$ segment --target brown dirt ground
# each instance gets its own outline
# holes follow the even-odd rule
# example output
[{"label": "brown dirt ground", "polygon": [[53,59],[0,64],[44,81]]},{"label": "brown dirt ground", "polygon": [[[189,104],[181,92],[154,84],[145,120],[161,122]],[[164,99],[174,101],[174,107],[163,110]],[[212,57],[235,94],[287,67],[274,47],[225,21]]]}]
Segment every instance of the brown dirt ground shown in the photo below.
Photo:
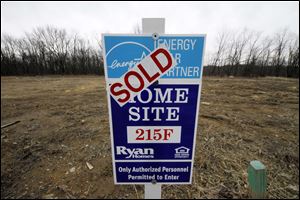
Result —
[{"label": "brown dirt ground", "polygon": [[[114,185],[112,175],[111,150],[107,104],[104,77],[94,76],[46,76],[44,77],[1,77],[1,125],[19,120],[20,123],[1,129],[1,198],[143,198],[143,186]],[[164,185],[162,189],[162,198],[248,198],[247,178],[247,167],[250,161],[257,159],[266,165],[268,176],[268,198],[299,198],[299,79],[273,78],[245,79],[241,78],[213,78],[204,78],[202,92],[194,171],[192,185]],[[86,167],[86,161],[95,167],[91,170]],[[72,167],[75,172],[69,172]]]}]

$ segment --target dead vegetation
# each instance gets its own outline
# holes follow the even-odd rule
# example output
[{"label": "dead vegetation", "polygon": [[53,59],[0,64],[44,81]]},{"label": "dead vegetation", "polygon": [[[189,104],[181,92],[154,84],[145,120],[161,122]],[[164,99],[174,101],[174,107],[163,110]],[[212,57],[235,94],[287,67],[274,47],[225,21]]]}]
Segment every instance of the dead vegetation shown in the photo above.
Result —
[{"label": "dead vegetation", "polygon": [[[131,186],[127,185],[119,186],[113,185],[109,128],[104,78],[96,76],[50,76],[46,77],[1,77],[1,125],[20,120],[18,124],[1,129],[1,198],[143,198],[143,185]],[[250,161],[257,159],[266,165],[268,176],[268,198],[299,198],[299,83],[298,79],[272,78],[247,79],[233,78],[204,78],[202,92],[198,133],[192,185],[163,185],[162,197],[179,199],[192,198],[248,198],[247,175],[247,168]]]}]

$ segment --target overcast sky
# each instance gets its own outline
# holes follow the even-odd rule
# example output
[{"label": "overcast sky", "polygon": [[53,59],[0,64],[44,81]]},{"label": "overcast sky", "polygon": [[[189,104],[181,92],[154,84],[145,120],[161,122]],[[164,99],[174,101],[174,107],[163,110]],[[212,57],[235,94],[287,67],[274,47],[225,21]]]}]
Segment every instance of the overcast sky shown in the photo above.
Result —
[{"label": "overcast sky", "polygon": [[31,31],[34,27],[48,25],[53,25],[60,28],[64,28],[70,31],[75,31],[86,38],[93,39],[105,32],[114,33],[132,33],[134,25],[141,22],[141,18],[154,17],[162,17],[166,19],[166,33],[174,34],[179,33],[207,33],[207,48],[208,52],[214,49],[214,43],[217,33],[225,29],[241,30],[246,27],[252,30],[264,32],[266,34],[271,34],[283,28],[287,28],[292,32],[299,34],[299,2],[185,2],[85,2],[5,2],[1,1],[1,33],[7,33],[16,36],[22,36],[25,31]]}]

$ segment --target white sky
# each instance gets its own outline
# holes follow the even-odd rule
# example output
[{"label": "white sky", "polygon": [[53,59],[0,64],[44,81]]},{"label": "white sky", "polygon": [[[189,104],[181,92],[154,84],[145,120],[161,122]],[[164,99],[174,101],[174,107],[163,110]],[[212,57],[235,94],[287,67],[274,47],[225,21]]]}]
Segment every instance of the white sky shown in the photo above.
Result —
[{"label": "white sky", "polygon": [[64,28],[68,31],[74,31],[78,33],[82,36],[94,40],[104,32],[115,33],[132,33],[134,25],[141,22],[141,18],[152,17],[161,17],[166,18],[166,33],[174,34],[179,33],[184,33],[188,34],[195,33],[200,34],[207,33],[207,51],[210,52],[214,49],[214,43],[217,33],[225,29],[239,30],[246,27],[251,30],[264,32],[266,34],[271,34],[283,28],[287,28],[292,32],[299,34],[299,2],[185,2],[86,2],[5,2],[1,1],[1,33],[7,33],[16,36],[22,36],[25,31],[30,32],[34,27],[48,25],[53,25],[60,28]]}]

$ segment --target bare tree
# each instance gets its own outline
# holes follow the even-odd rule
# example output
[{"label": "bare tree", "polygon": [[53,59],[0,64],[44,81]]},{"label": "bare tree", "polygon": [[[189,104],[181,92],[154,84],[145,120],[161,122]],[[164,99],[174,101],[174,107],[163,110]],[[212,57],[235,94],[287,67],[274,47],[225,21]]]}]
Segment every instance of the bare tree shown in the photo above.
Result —
[{"label": "bare tree", "polygon": [[297,35],[291,36],[287,29],[278,32],[273,36],[266,36],[262,37],[262,33],[251,31],[244,29],[242,32],[232,31],[226,35],[222,32],[218,35],[216,52],[212,54],[214,58],[210,60],[208,67],[204,69],[205,74],[215,75],[253,76],[276,76],[299,77],[299,36]]},{"label": "bare tree", "polygon": [[295,35],[293,37],[292,35],[288,45],[288,53],[287,70],[287,77],[299,77],[299,37]]},{"label": "bare tree", "polygon": [[[77,34],[69,34],[66,30],[48,26],[46,27],[39,27],[19,38],[12,37],[6,34],[2,34],[1,39],[1,75],[14,75],[61,74],[104,74],[102,55],[101,57],[102,46],[99,39],[96,39],[98,46],[91,45],[90,41],[81,37]],[[217,38],[217,45],[216,52],[212,52],[209,62],[209,67],[204,68],[210,75],[259,76],[276,76],[299,77],[299,36],[290,34],[287,29],[282,30],[271,37],[267,36],[262,37],[260,33],[255,32],[245,29],[240,32],[232,31],[221,32]],[[140,25],[136,24],[136,33],[141,33]]]},{"label": "bare tree", "polygon": [[245,64],[248,65],[255,65],[256,60],[257,62],[257,58],[259,51],[260,47],[259,44],[259,40],[261,36],[261,33],[255,32],[251,32],[249,36],[249,45],[248,52],[247,52]]},{"label": "bare tree", "polygon": [[76,34],[70,35],[63,29],[59,29],[48,26],[46,27],[38,27],[29,33],[25,33],[25,36],[19,39],[11,37],[7,35],[2,35],[1,40],[1,74],[4,75],[31,74],[31,75],[38,74],[86,74],[90,73],[103,74],[103,63],[98,48],[93,48],[89,41],[81,38]]},{"label": "bare tree", "polygon": [[259,50],[260,48],[259,44],[259,40],[261,35],[262,34],[257,32],[251,31],[253,32],[249,33],[248,40],[248,48],[245,53],[245,62],[244,72],[243,72],[245,76],[253,76],[253,74],[258,73],[253,71],[256,70],[257,70],[255,66],[258,59]]},{"label": "bare tree", "polygon": [[258,54],[258,59],[256,63],[257,66],[260,66],[259,75],[261,76],[265,76],[266,72],[265,73],[266,68],[272,63],[270,61],[273,50],[272,46],[273,44],[273,40],[268,36],[267,36],[263,38],[262,41],[259,53]]},{"label": "bare tree", "polygon": [[223,61],[222,60],[225,53],[226,48],[228,40],[229,34],[228,32],[224,31],[218,35],[216,40],[217,42],[217,52],[216,52],[212,61],[212,69],[211,73],[214,74],[215,74],[216,70],[216,68],[220,66]]},{"label": "bare tree", "polygon": [[136,23],[133,28],[134,35],[135,34],[142,34],[142,28],[140,24],[138,23]]},{"label": "bare tree", "polygon": [[227,47],[226,66],[227,64],[226,74],[229,75],[237,75],[238,71],[239,71],[239,67],[242,63],[243,54],[246,46],[249,41],[249,34],[247,29],[245,29],[241,31],[241,32],[237,34],[233,33],[229,42]]},{"label": "bare tree", "polygon": [[275,68],[275,75],[278,76],[279,76],[281,67],[284,65],[285,61],[285,51],[288,43],[287,34],[288,29],[285,29],[275,34],[274,41],[275,46],[274,51],[273,61],[273,65]]}]

